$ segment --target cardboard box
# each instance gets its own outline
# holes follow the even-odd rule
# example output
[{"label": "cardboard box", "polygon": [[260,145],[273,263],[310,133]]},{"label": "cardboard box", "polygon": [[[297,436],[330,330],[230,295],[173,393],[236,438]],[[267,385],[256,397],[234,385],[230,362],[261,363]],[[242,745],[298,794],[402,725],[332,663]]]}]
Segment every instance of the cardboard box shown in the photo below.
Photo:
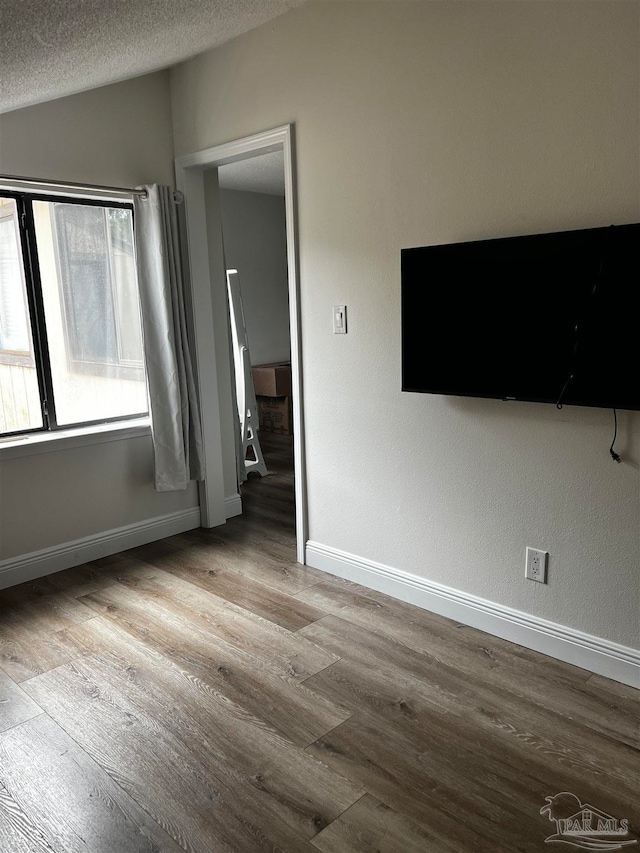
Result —
[{"label": "cardboard box", "polygon": [[291,435],[293,431],[292,426],[292,405],[290,396],[258,396],[257,399],[259,423],[260,430],[267,432],[287,435]]},{"label": "cardboard box", "polygon": [[283,397],[291,395],[291,365],[288,361],[283,363],[277,363],[253,366],[252,369],[252,374],[256,396],[273,397]]}]

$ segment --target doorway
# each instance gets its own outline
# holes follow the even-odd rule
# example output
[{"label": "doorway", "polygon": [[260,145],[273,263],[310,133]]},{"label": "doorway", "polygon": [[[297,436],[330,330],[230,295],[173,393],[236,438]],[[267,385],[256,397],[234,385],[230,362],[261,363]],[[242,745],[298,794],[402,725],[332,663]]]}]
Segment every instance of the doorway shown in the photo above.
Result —
[{"label": "doorway", "polygon": [[295,522],[290,325],[288,290],[284,162],[284,151],[278,150],[217,167],[217,209],[214,215],[220,217],[229,298],[232,360],[238,414],[236,444],[237,479],[241,495],[241,510],[247,522],[267,520],[291,532]]},{"label": "doorway", "polygon": [[[278,474],[271,482],[286,488],[288,447],[291,448],[294,498],[297,561],[304,564],[307,533],[298,284],[292,125],[279,128],[184,156],[176,160],[177,187],[185,196],[186,239],[191,276],[194,331],[205,448],[205,479],[200,488],[201,522],[203,527],[215,527],[242,511],[242,495],[230,494],[232,475],[230,468],[231,450],[235,461],[235,413],[230,392],[232,381],[226,289],[226,272],[223,218],[229,219],[229,202],[250,201],[248,197],[230,197],[228,193],[254,192],[266,189],[270,192],[258,192],[265,208],[282,206],[286,246],[286,294],[280,293],[276,300],[279,304],[270,334],[262,335],[254,330],[256,345],[255,364],[284,345],[290,351],[292,438],[283,433],[258,433]],[[282,339],[283,318],[281,313],[283,294],[288,300],[288,342]],[[259,493],[266,488],[270,475],[264,478],[265,487],[250,486],[255,498],[246,490],[246,503],[260,501]],[[258,305],[252,304],[249,314],[255,319]],[[256,281],[247,280],[247,294]],[[243,274],[238,268],[241,284]]]}]

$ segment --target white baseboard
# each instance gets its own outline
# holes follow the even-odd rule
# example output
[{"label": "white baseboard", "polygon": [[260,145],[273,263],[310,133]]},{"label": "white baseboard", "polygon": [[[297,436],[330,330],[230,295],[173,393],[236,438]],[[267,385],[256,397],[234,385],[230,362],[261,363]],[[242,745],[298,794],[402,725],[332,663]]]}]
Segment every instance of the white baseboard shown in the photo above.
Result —
[{"label": "white baseboard", "polygon": [[242,514],[242,500],[240,494],[234,494],[236,495],[229,496],[225,498],[225,513],[226,519],[228,519]]},{"label": "white baseboard", "polygon": [[311,541],[306,543],[306,563],[310,566],[352,581],[491,634],[636,688],[640,688],[640,651],[516,610],[428,580],[416,575]]},{"label": "white baseboard", "polygon": [[164,538],[196,528],[200,526],[200,507],[193,507],[142,521],[16,557],[0,561],[0,589],[31,580]]}]

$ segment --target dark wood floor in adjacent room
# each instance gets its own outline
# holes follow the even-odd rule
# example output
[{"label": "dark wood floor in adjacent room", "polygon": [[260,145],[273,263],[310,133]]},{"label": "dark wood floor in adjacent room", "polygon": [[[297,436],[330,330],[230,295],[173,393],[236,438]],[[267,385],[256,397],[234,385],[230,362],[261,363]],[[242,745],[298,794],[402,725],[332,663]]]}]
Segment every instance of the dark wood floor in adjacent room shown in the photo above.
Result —
[{"label": "dark wood floor in adjacent room", "polygon": [[0,852],[5,853],[179,853],[291,853],[405,853],[542,851],[556,827],[540,811],[547,798],[564,791],[640,829],[639,692],[295,563],[291,450],[289,438],[264,438],[270,477],[250,481],[244,492],[245,515],[216,530],[187,533],[0,593]]}]

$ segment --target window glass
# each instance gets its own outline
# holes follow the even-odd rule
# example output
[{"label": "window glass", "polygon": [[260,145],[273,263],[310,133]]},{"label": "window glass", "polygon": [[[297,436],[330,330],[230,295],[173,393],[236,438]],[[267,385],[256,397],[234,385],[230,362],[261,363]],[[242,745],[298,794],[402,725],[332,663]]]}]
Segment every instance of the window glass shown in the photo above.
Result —
[{"label": "window glass", "polygon": [[43,422],[39,386],[33,354],[30,320],[20,242],[17,207],[14,199],[0,197],[0,433],[11,433],[42,428]]},{"label": "window glass", "polygon": [[57,425],[68,425],[147,413],[146,385],[142,354],[142,338],[134,255],[132,214],[129,209],[51,201],[35,200],[33,208]]}]

